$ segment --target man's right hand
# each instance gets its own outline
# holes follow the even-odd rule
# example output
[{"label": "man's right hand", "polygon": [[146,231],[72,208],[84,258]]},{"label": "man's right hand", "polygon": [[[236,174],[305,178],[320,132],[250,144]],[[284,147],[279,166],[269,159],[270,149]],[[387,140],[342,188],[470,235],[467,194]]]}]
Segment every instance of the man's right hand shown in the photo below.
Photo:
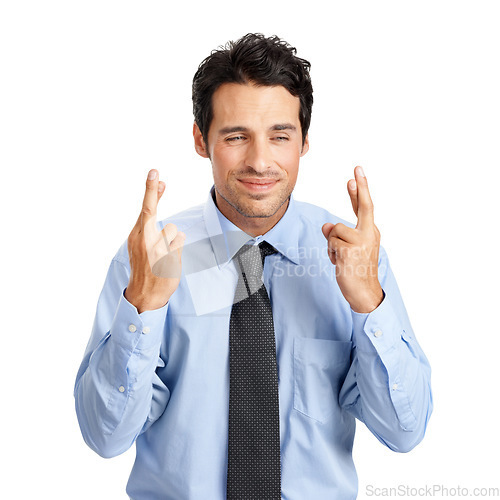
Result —
[{"label": "man's right hand", "polygon": [[154,170],[149,171],[142,209],[138,219],[128,238],[128,249],[131,271],[129,282],[125,292],[125,298],[141,312],[163,307],[168,301],[179,285],[181,273],[181,256],[186,234],[177,231],[177,227],[173,223],[166,224],[162,231],[158,231],[156,224],[157,205],[165,189],[165,184],[159,180],[158,171]]}]

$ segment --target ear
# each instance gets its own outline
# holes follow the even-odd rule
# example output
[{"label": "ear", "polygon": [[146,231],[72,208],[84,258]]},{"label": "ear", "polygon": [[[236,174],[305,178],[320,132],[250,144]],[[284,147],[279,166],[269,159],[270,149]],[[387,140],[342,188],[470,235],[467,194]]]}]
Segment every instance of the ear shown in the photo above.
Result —
[{"label": "ear", "polygon": [[305,138],[304,142],[300,155],[301,158],[303,156],[308,152],[309,148],[309,143],[308,134],[306,134],[306,138]]},{"label": "ear", "polygon": [[205,158],[209,158],[209,156],[201,131],[195,121],[193,125],[193,130],[194,144],[196,152],[201,156]]}]

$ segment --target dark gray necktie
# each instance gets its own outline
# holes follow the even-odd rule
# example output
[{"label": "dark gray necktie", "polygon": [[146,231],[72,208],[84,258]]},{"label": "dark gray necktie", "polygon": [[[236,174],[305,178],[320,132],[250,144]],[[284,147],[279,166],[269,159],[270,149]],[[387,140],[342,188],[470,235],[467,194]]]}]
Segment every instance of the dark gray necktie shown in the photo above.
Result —
[{"label": "dark gray necktie", "polygon": [[257,246],[244,245],[236,255],[235,264],[239,272],[239,277],[230,319],[230,377],[228,455],[227,500],[281,500],[281,480],[278,381],[274,328],[270,300],[262,279],[263,264],[266,256],[277,251],[265,241]]}]

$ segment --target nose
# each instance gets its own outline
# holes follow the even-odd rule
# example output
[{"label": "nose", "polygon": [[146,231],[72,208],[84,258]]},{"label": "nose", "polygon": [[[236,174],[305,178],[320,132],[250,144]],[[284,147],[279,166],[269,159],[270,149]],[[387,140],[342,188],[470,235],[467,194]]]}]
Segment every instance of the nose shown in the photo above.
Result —
[{"label": "nose", "polygon": [[248,146],[246,153],[246,162],[247,166],[252,167],[257,172],[264,172],[272,166],[271,152],[267,138],[254,138]]}]

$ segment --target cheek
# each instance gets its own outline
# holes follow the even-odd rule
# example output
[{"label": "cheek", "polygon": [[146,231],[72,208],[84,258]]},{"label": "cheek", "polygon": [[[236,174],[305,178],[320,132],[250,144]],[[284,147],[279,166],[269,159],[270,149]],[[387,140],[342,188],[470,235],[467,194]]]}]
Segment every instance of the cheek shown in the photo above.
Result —
[{"label": "cheek", "polygon": [[231,156],[227,151],[223,151],[215,147],[212,153],[212,166],[215,171],[213,172],[223,176],[225,172],[229,169],[231,164],[232,164],[232,160]]},{"label": "cheek", "polygon": [[300,159],[300,151],[294,149],[287,152],[287,154],[282,157],[282,161],[281,165],[283,169],[287,172],[289,178],[293,179],[297,178]]},{"label": "cheek", "polygon": [[229,176],[233,170],[234,170],[238,167],[240,159],[236,151],[232,150],[228,148],[221,148],[219,149],[215,148],[213,152],[212,161],[214,176],[217,176],[221,178],[225,178]]}]

